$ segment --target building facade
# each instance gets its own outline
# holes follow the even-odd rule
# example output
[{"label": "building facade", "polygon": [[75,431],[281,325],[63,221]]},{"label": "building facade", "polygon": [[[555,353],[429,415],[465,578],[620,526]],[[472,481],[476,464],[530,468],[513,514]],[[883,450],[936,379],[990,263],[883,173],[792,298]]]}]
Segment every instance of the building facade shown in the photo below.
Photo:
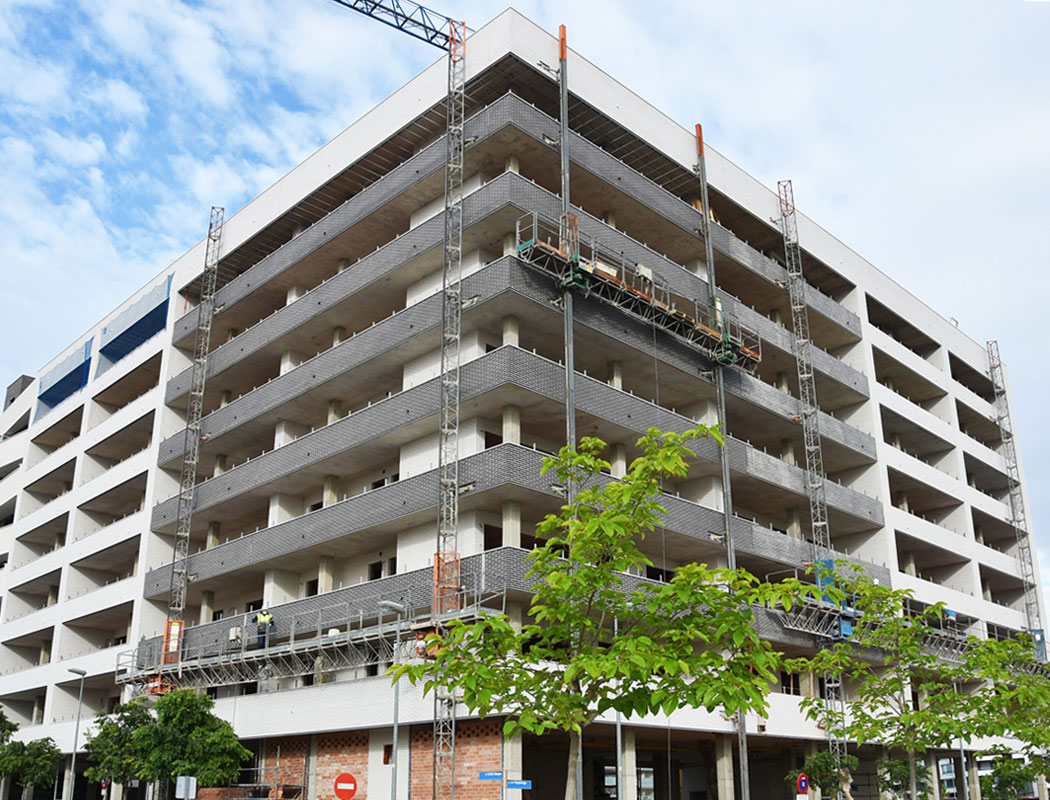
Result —
[{"label": "building facade", "polygon": [[[394,616],[378,611],[382,599],[407,606],[406,632],[421,627],[429,613],[436,534],[444,175],[445,64],[441,60],[398,91],[225,222],[193,516],[183,684],[205,689],[257,755],[252,783],[305,787],[308,798],[332,798],[337,775],[352,773],[360,796],[390,796],[393,691],[381,671],[391,659]],[[83,669],[85,718],[111,710],[158,663],[165,624],[204,242],[184,255],[32,378],[13,384],[0,420],[0,532],[7,556],[0,607],[0,703],[27,738],[50,736],[71,752]],[[1026,628],[1025,600],[987,351],[812,222],[799,218],[833,549],[925,603],[946,602],[962,634],[1005,635]],[[470,37],[465,186],[459,545],[466,605],[519,615],[528,602],[525,559],[538,521],[562,501],[539,465],[565,441],[563,318],[555,282],[519,259],[521,219],[559,219],[558,87],[539,62],[556,63],[557,40],[510,10]],[[758,576],[786,574],[812,559],[793,338],[776,196],[722,156],[708,151],[715,257],[724,311],[762,339],[757,370],[726,370],[728,440],[738,562]],[[570,55],[571,201],[583,237],[628,269],[643,267],[676,298],[709,301],[693,135],[574,53]],[[711,365],[681,341],[600,300],[580,296],[575,304],[576,431],[609,441],[614,477],[631,461],[635,439],[649,427],[679,430],[718,419]],[[626,798],[732,796],[734,725],[719,715],[684,711],[625,725]],[[705,445],[688,479],[666,487],[667,524],[643,546],[655,565],[642,579],[663,580],[683,563],[724,561],[720,453]],[[501,783],[479,781],[482,770],[533,780],[533,797],[555,796],[564,780],[566,745],[555,737],[504,740],[499,721],[463,718],[456,739],[457,779],[464,797],[501,798]],[[773,691],[769,718],[748,720],[753,796],[781,797],[784,774],[825,738],[799,711],[799,695],[816,689],[786,677]],[[401,688],[398,797],[430,796],[433,704],[414,688]],[[609,718],[585,736],[585,797],[615,798],[615,743]],[[810,648],[813,640],[768,620],[768,636],[787,648]],[[267,606],[275,623],[262,650],[256,646],[254,614]],[[870,756],[857,776],[856,797],[874,797]],[[75,797],[92,797],[99,790],[79,778]]]}]

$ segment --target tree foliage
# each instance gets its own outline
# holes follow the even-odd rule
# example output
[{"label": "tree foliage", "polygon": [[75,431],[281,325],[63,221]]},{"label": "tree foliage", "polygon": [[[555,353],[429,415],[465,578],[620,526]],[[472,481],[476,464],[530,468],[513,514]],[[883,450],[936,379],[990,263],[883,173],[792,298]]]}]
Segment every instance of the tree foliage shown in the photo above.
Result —
[{"label": "tree foliage", "polygon": [[622,481],[603,477],[611,464],[600,457],[606,443],[590,437],[544,461],[543,474],[554,473],[562,484],[580,488],[558,514],[549,514],[536,528],[542,544],[528,556],[534,593],[525,624],[517,625],[505,616],[486,617],[471,623],[452,621],[445,632],[429,637],[428,648],[434,659],[397,668],[393,675],[424,683],[427,692],[438,686],[453,688],[474,714],[506,714],[505,733],[563,731],[570,732],[569,792],[574,781],[574,746],[582,729],[603,712],[614,710],[629,716],[693,707],[732,714],[739,710],[765,712],[767,695],[781,665],[781,655],[757,634],[753,607],[790,605],[809,589],[794,580],[775,585],[761,582],[744,570],[731,571],[700,564],[683,565],[667,584],[628,579],[626,574],[653,564],[639,545],[662,522],[661,481],[686,476],[690,441],[703,436],[722,441],[717,431],[701,426],[681,434],[651,430],[637,442],[643,454],[633,461]]},{"label": "tree foliage", "polygon": [[251,757],[251,752],[239,744],[231,725],[212,714],[214,700],[188,689],[172,691],[158,699],[151,711],[141,700],[117,708],[114,716],[99,725],[97,732],[89,740],[87,749],[94,763],[88,774],[93,779],[110,778],[122,783],[134,778],[169,781],[180,775],[196,776],[201,787],[222,786],[234,781],[243,762]]},{"label": "tree foliage", "polygon": [[848,784],[848,778],[859,768],[859,758],[851,754],[845,754],[841,766],[836,760],[834,755],[828,750],[822,750],[807,758],[801,770],[794,770],[788,773],[785,779],[793,795],[799,774],[805,773],[812,784],[818,787],[822,793],[834,798],[842,788],[844,782]]},{"label": "tree foliage", "polygon": [[64,757],[51,738],[47,737],[26,742],[15,740],[8,741],[0,750],[0,774],[11,777],[15,781],[27,786],[51,787],[56,782],[57,770]]},{"label": "tree foliage", "polygon": [[981,796],[986,800],[1019,800],[1028,795],[1028,789],[1038,776],[1047,772],[1050,765],[1040,758],[1030,759],[1016,758],[1006,750],[999,750],[992,753],[995,757],[992,773],[980,777]]}]

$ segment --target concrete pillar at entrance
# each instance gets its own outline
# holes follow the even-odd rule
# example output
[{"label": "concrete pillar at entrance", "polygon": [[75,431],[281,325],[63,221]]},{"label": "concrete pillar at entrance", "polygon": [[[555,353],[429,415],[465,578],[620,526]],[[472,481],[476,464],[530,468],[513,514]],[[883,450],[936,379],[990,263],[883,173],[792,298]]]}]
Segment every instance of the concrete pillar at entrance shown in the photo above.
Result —
[{"label": "concrete pillar at entrance", "polygon": [[510,780],[520,780],[526,778],[523,774],[523,743],[521,733],[504,740],[504,759],[506,774],[506,778]]},{"label": "concrete pillar at entrance", "polygon": [[327,423],[331,424],[339,420],[343,415],[342,401],[335,399],[328,401]]},{"label": "concrete pillar at entrance", "polygon": [[338,478],[334,475],[327,475],[324,479],[322,503],[323,508],[333,505],[338,502],[337,482]]},{"label": "concrete pillar at entrance", "polygon": [[733,752],[735,735],[731,734],[716,734],[715,748],[716,758],[717,792],[717,800],[734,800],[735,791],[734,786],[735,775],[734,770]]},{"label": "concrete pillar at entrance", "polygon": [[[826,746],[826,743],[822,742],[807,741],[805,744],[805,755],[806,759],[816,756],[818,752]],[[821,789],[811,782],[810,787],[810,797],[813,800],[821,800]]]},{"label": "concrete pillar at entrance", "polygon": [[502,526],[503,546],[521,547],[521,504],[517,501],[509,500],[502,503]]},{"label": "concrete pillar at entrance", "polygon": [[509,172],[519,174],[520,172],[520,165],[519,158],[515,155],[510,155],[505,158],[504,167],[505,172]]},{"label": "concrete pillar at entrance", "polygon": [[317,782],[317,765],[318,757],[317,734],[311,734],[309,738],[307,794],[307,800],[317,800],[318,791]]},{"label": "concrete pillar at entrance", "polygon": [[619,361],[610,361],[608,364],[608,377],[607,381],[609,385],[616,389],[623,389],[622,363]]},{"label": "concrete pillar at entrance", "polygon": [[982,800],[981,790],[980,786],[977,759],[974,753],[967,754],[967,768],[966,773],[970,791],[970,800]]},{"label": "concrete pillar at entrance", "polygon": [[205,624],[211,622],[214,610],[214,591],[203,591],[201,596],[200,609],[199,624]]},{"label": "concrete pillar at entrance", "polygon": [[797,465],[797,461],[794,442],[791,438],[781,440],[781,451],[780,456],[782,460],[791,465]]},{"label": "concrete pillar at entrance", "polygon": [[219,545],[220,543],[221,523],[218,521],[209,521],[206,536],[205,549],[210,549]]},{"label": "concrete pillar at entrance", "polygon": [[800,509],[796,507],[787,510],[787,532],[790,538],[802,540],[801,517]]},{"label": "concrete pillar at entrance", "polygon": [[337,326],[332,329],[332,348],[342,343],[346,338],[346,328],[341,326]]},{"label": "concrete pillar at entrance", "polygon": [[636,747],[636,738],[634,730],[628,729],[623,729],[623,764],[624,800],[637,800],[637,770]]},{"label": "concrete pillar at entrance", "polygon": [[330,557],[322,557],[319,559],[318,572],[318,594],[323,594],[331,592],[334,587],[334,559]]},{"label": "concrete pillar at entrance", "polygon": [[626,475],[627,465],[626,447],[623,443],[613,444],[610,461],[612,477],[622,478]]},{"label": "concrete pillar at entrance", "polygon": [[933,800],[941,800],[941,789],[938,763],[939,757],[934,751],[928,751],[925,758],[925,767],[927,774],[927,782],[929,789],[927,797]]},{"label": "concrete pillar at entrance", "polygon": [[521,438],[520,407],[509,405],[502,408],[502,423],[501,427],[502,439],[504,443],[516,444],[520,444]]},{"label": "concrete pillar at entrance", "polygon": [[502,345],[519,346],[519,318],[513,315],[508,315],[502,319]]}]

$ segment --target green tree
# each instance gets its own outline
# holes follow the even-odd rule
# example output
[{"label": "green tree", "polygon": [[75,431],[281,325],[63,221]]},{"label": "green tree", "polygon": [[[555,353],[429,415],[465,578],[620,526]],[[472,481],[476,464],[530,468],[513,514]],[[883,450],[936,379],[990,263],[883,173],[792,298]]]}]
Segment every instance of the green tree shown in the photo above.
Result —
[{"label": "green tree", "polygon": [[162,789],[179,775],[195,775],[201,787],[224,786],[234,781],[243,762],[251,757],[251,752],[239,744],[231,725],[212,714],[214,700],[187,688],[168,693],[157,700],[152,709],[141,699],[119,706],[114,714],[99,723],[95,734],[90,738],[86,747],[93,764],[85,773],[93,780],[108,778],[124,784],[134,778],[161,782]]},{"label": "green tree", "polygon": [[567,447],[544,463],[543,474],[554,472],[562,484],[580,488],[558,514],[548,515],[536,528],[543,543],[528,556],[534,594],[525,624],[518,626],[505,616],[486,617],[473,623],[451,622],[446,631],[427,640],[434,659],[393,669],[395,680],[404,675],[429,691],[439,686],[452,688],[473,713],[507,715],[505,733],[567,731],[570,741],[566,799],[575,796],[577,748],[581,731],[600,714],[613,709],[628,715],[672,711],[680,707],[765,712],[768,691],[783,659],[756,631],[753,608],[794,602],[808,590],[795,580],[776,585],[761,582],[743,570],[712,569],[703,564],[684,565],[667,584],[625,579],[626,573],[652,564],[640,548],[643,538],[662,522],[661,481],[686,476],[690,441],[703,436],[722,441],[717,431],[701,426],[680,434],[651,430],[637,442],[643,454],[633,461],[622,481],[600,477],[611,465],[599,456],[606,444],[597,438],[584,438],[577,449]]},{"label": "green tree", "polygon": [[1016,800],[1028,796],[1028,789],[1040,774],[1045,774],[1047,765],[1043,759],[1033,759],[1015,758],[1012,753],[1005,750],[998,750],[987,754],[995,755],[992,774],[980,776],[981,796],[987,800]]},{"label": "green tree", "polygon": [[145,699],[136,699],[127,704],[119,705],[111,715],[100,715],[93,734],[89,735],[85,748],[91,764],[85,771],[87,778],[97,782],[107,779],[123,785],[139,778],[141,755],[135,745],[135,733],[140,729],[155,723]]},{"label": "green tree", "polygon": [[48,738],[26,741],[12,740],[5,743],[0,751],[0,773],[23,785],[23,800],[32,797],[33,786],[52,787],[56,780],[58,767],[64,756],[49,736]]},{"label": "green tree", "polygon": [[908,772],[908,796],[915,800],[920,796],[915,757],[931,748],[948,746],[961,737],[967,739],[979,732],[980,723],[973,694],[956,689],[972,677],[958,664],[946,661],[928,646],[931,633],[939,628],[944,612],[943,603],[917,609],[910,604],[911,592],[878,584],[856,567],[839,567],[835,574],[822,577],[835,583],[824,590],[830,599],[853,617],[853,632],[847,641],[840,641],[812,657],[791,660],[789,668],[798,671],[810,671],[839,679],[849,689],[843,712],[818,697],[803,698],[802,707],[806,714],[835,733],[859,744],[880,743],[907,756]]},{"label": "green tree", "polygon": [[788,773],[785,780],[794,795],[800,773],[805,773],[812,784],[818,787],[822,793],[834,798],[839,791],[848,791],[852,773],[856,771],[859,765],[858,757],[851,754],[845,754],[841,765],[829,750],[822,750],[807,758],[801,770],[794,770]]},{"label": "green tree", "polygon": [[243,762],[251,757],[251,752],[242,746],[229,723],[213,715],[213,698],[189,689],[180,689],[164,695],[154,704],[155,724],[138,727],[132,735],[132,748],[137,754],[139,764],[138,773],[141,778],[160,781],[171,781],[181,774],[195,776],[201,787],[224,786],[234,781]]}]

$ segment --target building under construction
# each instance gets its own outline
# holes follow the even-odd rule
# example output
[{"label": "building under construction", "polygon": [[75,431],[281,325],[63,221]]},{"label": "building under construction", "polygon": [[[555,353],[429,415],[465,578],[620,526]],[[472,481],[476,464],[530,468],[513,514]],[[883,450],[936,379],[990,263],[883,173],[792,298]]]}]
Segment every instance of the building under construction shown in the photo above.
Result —
[{"label": "building under construction", "polygon": [[[1003,370],[996,346],[976,343],[795,209],[790,185],[765,187],[672,120],[513,10],[472,33],[453,70],[442,58],[234,215],[214,214],[208,236],[39,372],[11,386],[0,421],[0,543],[7,554],[0,618],[0,704],[28,739],[49,736],[71,753],[82,669],[84,718],[112,709],[123,698],[186,686],[209,692],[257,760],[223,796],[334,798],[339,776],[352,776],[357,797],[388,797],[397,762],[397,797],[560,797],[568,764],[566,737],[503,737],[501,719],[476,720],[450,699],[401,686],[398,751],[393,753],[393,689],[382,673],[393,660],[419,657],[417,637],[449,617],[504,613],[520,618],[529,601],[526,560],[539,519],[562,506],[565,490],[539,474],[542,461],[572,437],[597,436],[611,444],[612,476],[623,476],[642,431],[725,423],[726,450],[705,441],[688,479],[665,485],[666,525],[642,544],[654,565],[636,579],[663,581],[684,563],[735,564],[761,577],[789,574],[818,558],[852,558],[882,582],[913,590],[918,605],[944,601],[953,613],[945,638],[1041,633],[1043,613]],[[772,692],[769,717],[728,718],[699,710],[625,721],[618,753],[612,715],[587,728],[584,738],[584,798],[616,798],[618,760],[626,800],[740,797],[740,742],[746,743],[751,797],[782,797],[785,774],[828,740],[799,710],[801,695],[840,690],[786,674]],[[828,618],[762,617],[763,634],[791,653],[812,652]],[[853,796],[875,800],[873,750],[861,749]],[[78,760],[74,799],[95,798]],[[259,639],[254,618],[265,607],[274,624]],[[976,761],[953,766],[976,778]]]}]

